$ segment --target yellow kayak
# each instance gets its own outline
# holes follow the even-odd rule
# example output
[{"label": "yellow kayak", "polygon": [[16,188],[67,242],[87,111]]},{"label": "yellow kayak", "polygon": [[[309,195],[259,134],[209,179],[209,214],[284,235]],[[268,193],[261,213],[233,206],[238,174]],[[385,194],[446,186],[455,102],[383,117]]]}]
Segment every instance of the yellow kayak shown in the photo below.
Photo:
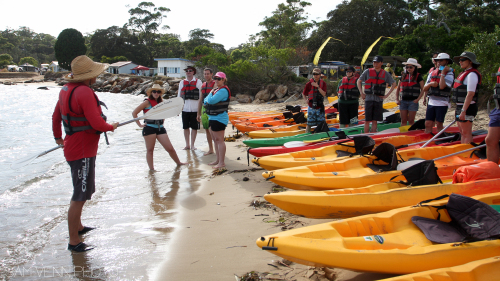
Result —
[{"label": "yellow kayak", "polygon": [[435,280],[452,281],[473,281],[496,280],[500,279],[500,256],[495,256],[497,257],[488,258],[471,262],[465,264],[452,267],[436,269],[412,274],[385,279],[380,281],[431,281]]},{"label": "yellow kayak", "polygon": [[[500,255],[500,240],[489,240],[467,243],[456,246],[452,243],[438,244],[431,242],[417,226],[412,223],[411,218],[417,216],[433,219],[437,219],[439,213],[432,207],[446,204],[448,199],[426,204],[433,206],[415,207],[406,207],[377,214],[368,215],[300,228],[264,236],[256,240],[257,245],[273,254],[291,261],[310,266],[344,268],[356,271],[364,271],[399,274],[406,274],[441,268],[461,265],[470,262]],[[473,198],[490,205],[500,204],[500,193],[473,196]],[[449,222],[450,218],[447,212],[441,211],[441,221]],[[446,279],[429,279],[433,280],[448,280]]]},{"label": "yellow kayak", "polygon": [[443,184],[426,185],[413,187],[400,183],[392,182],[382,183],[360,188],[354,188],[323,191],[289,191],[277,193],[267,194],[264,197],[267,201],[284,210],[293,214],[311,218],[347,218],[362,215],[387,211],[394,209],[418,204],[420,202],[430,198],[435,198],[444,194],[448,194],[455,193],[467,196],[472,196],[489,193],[500,192],[500,179],[490,179],[464,183],[451,184],[451,181]]},{"label": "yellow kayak", "polygon": [[[279,185],[293,189],[304,190],[327,190],[345,188],[356,188],[389,181],[394,177],[402,174],[400,170],[395,169],[397,164],[392,163],[394,167],[381,160],[376,160],[376,156],[372,155],[366,155],[366,156],[341,159],[327,163],[296,167],[264,172],[263,177]],[[448,146],[438,146],[404,150],[397,153],[406,162],[411,158],[418,158],[429,160],[465,150],[474,147],[468,143]],[[453,170],[461,166],[475,164],[485,160],[481,160],[469,151],[457,155],[448,157],[435,161],[439,176],[448,176],[453,174]],[[395,180],[405,179],[402,176]]]},{"label": "yellow kayak", "polygon": [[[344,145],[339,144],[321,147],[321,148],[306,150],[296,152],[265,156],[257,159],[253,159],[252,161],[266,170],[272,170],[311,165],[325,163],[343,159],[349,156],[350,153],[355,153],[354,142],[353,141],[343,143]],[[397,147],[400,146],[417,142],[429,140],[433,136],[430,134],[420,134],[416,135],[400,135],[374,139],[376,145],[383,143],[390,143]]]},{"label": "yellow kayak", "polygon": [[[272,138],[292,136],[305,133],[307,124],[297,124],[293,125],[262,130],[248,132],[248,136],[251,138]],[[338,119],[326,119],[327,124],[338,124]]]}]

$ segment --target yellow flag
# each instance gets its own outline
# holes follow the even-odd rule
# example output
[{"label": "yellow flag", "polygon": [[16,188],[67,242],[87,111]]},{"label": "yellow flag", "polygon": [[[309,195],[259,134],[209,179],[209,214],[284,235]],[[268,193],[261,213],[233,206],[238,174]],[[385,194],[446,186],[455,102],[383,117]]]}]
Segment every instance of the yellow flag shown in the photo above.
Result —
[{"label": "yellow flag", "polygon": [[363,65],[371,52],[373,48],[379,41],[382,37],[391,39],[395,40],[395,39],[390,37],[380,36],[367,50],[364,55],[361,62],[361,67],[363,67]]},{"label": "yellow flag", "polygon": [[315,65],[317,65],[319,61],[319,58],[323,49],[329,41],[331,39],[337,40],[341,42],[345,45],[345,43],[338,39],[330,37],[328,37],[320,47],[317,52],[314,58],[313,63]]}]

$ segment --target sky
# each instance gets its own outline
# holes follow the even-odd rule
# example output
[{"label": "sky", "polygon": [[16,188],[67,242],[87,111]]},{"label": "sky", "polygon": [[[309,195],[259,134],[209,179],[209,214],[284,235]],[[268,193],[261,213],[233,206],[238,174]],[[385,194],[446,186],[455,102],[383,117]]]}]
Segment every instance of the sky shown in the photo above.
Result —
[{"label": "sky", "polygon": [[[17,29],[21,26],[28,27],[37,33],[45,33],[57,37],[60,32],[67,28],[73,28],[79,30],[82,34],[91,33],[98,29],[105,29],[113,25],[122,26],[127,22],[130,16],[128,10],[137,6],[143,0],[106,0],[64,1],[60,0],[38,1],[31,0],[18,2],[14,0],[4,1],[2,3],[2,11],[11,11],[3,13],[0,19],[0,31],[8,28]],[[171,28],[160,32],[180,34],[182,41],[188,40],[189,31],[197,28],[210,30],[214,35],[212,42],[223,44],[226,50],[248,41],[249,36],[262,30],[259,24],[266,16],[270,17],[280,2],[285,4],[286,0],[257,0],[249,1],[229,0],[207,1],[162,1],[148,0],[156,5],[165,7],[171,10],[162,24],[167,25]],[[308,20],[322,21],[327,19],[326,14],[340,4],[342,0],[308,0],[312,5],[304,9],[308,14]]]}]

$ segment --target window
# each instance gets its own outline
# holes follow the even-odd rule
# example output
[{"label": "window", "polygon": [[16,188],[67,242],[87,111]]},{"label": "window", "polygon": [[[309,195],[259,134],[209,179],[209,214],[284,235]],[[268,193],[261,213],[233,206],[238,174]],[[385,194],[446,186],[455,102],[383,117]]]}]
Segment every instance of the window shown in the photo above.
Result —
[{"label": "window", "polygon": [[180,67],[168,67],[167,69],[167,73],[180,73]]}]

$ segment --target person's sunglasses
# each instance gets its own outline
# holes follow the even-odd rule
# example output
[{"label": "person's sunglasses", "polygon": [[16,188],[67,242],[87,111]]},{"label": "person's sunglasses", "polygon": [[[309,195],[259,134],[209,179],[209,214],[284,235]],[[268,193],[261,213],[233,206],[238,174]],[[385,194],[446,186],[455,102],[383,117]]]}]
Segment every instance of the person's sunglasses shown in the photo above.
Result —
[{"label": "person's sunglasses", "polygon": [[352,73],[354,71],[348,70],[347,69],[346,73]]},{"label": "person's sunglasses", "polygon": [[313,73],[313,75],[320,75],[320,73]]},{"label": "person's sunglasses", "polygon": [[186,70],[186,72],[193,72],[193,70],[189,69],[190,70]]},{"label": "person's sunglasses", "polygon": [[161,91],[153,90],[150,92],[155,93],[161,93]]},{"label": "person's sunglasses", "polygon": [[215,77],[212,79],[219,81],[223,80],[224,79],[219,77]]},{"label": "person's sunglasses", "polygon": [[410,66],[408,65],[407,64],[406,69],[410,69],[414,68],[414,66]]},{"label": "person's sunglasses", "polygon": [[463,62],[469,60],[468,58],[460,58],[459,61]]}]

